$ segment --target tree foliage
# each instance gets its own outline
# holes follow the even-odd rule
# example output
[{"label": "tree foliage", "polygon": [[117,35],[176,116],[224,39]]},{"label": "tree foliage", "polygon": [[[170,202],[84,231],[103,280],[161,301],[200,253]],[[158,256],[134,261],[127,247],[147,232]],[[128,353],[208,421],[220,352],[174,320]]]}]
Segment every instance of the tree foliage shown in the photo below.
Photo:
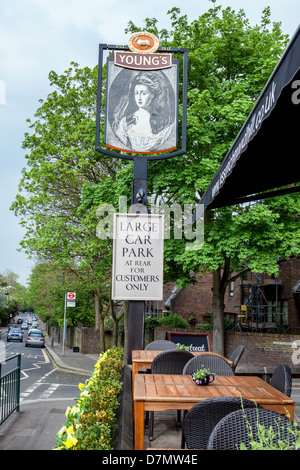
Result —
[{"label": "tree foliage", "polygon": [[[94,150],[97,69],[81,68],[75,63],[60,77],[54,71],[49,74],[50,84],[57,89],[43,101],[35,116],[36,120],[30,124],[31,134],[26,134],[23,146],[28,150],[27,166],[23,171],[18,195],[11,206],[27,230],[21,246],[29,253],[56,263],[62,268],[72,271],[93,289],[96,304],[104,304],[109,295],[111,256],[111,240],[96,238],[97,207],[108,203],[117,208],[119,196],[127,196],[130,205],[131,196],[132,164],[97,156]],[[213,2],[213,7],[192,23],[175,7],[168,12],[171,23],[170,30],[159,30],[157,18],[146,18],[144,27],[129,23],[126,33],[147,30],[160,37],[162,46],[185,47],[189,50],[188,104],[187,125],[187,151],[185,156],[148,162],[149,201],[159,200],[167,204],[198,204],[257,99],[287,44],[287,36],[282,33],[280,23],[272,23],[270,7],[263,9],[260,25],[251,26],[243,10],[222,9]],[[234,270],[238,274],[246,269],[277,273],[276,257],[299,256],[299,198],[296,194],[274,199],[267,199],[255,205],[224,208],[206,213],[205,240],[201,250],[186,250],[185,238],[165,240],[164,281],[176,281],[178,285],[185,285],[192,280],[191,273],[212,272],[214,277],[213,296],[215,325],[214,334],[214,349],[223,352],[222,336],[225,289]]]}]

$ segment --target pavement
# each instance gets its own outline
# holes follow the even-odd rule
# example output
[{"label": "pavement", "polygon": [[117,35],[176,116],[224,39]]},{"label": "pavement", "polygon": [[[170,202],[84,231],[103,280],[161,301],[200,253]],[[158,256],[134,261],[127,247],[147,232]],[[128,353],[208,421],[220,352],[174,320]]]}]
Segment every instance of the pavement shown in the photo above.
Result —
[{"label": "pavement", "polygon": [[99,358],[99,354],[83,354],[79,352],[75,352],[70,348],[56,342],[52,343],[52,339],[46,336],[45,341],[45,345],[46,349],[52,360],[59,369],[81,373],[83,373],[89,376],[93,371],[96,363]]},{"label": "pavement", "polygon": [[[99,354],[83,354],[72,349],[55,342],[50,338],[46,338],[46,350],[56,367],[62,370],[79,373],[88,376],[93,372],[95,364],[99,358]],[[144,449],[180,449],[182,428],[177,425],[177,413],[172,411],[155,413],[154,436],[153,441],[149,441],[149,430],[145,428]],[[24,419],[27,417],[29,423],[24,426],[28,433],[34,426],[32,420],[32,405],[27,405],[23,404],[22,409],[25,413],[15,413],[6,421],[10,421],[9,427],[7,422],[0,427],[0,449],[21,449],[16,446],[16,437],[20,423],[20,418]],[[133,444],[133,436],[131,406],[131,388],[128,387],[123,403],[125,410],[120,418],[122,427],[121,442],[119,442],[119,449],[124,450],[129,450]],[[43,442],[35,439],[35,443],[34,447],[29,447],[30,450],[43,450],[53,448],[55,431],[60,428],[60,422],[64,422],[65,419],[63,415],[59,416],[57,409],[53,410],[49,402],[49,411],[45,410],[45,402],[44,405],[43,413],[47,412],[47,420],[52,420],[52,425],[44,429],[48,431],[48,435],[44,432]],[[295,416],[299,424],[300,421],[300,378],[293,378],[293,382],[292,397],[295,401]],[[251,367],[244,365],[238,372],[242,374],[257,375],[264,377],[265,370],[254,371]],[[1,446],[1,436],[8,432],[13,432],[10,430],[15,430],[12,434],[13,438],[11,447],[9,443],[9,436],[6,436],[5,447]],[[127,366],[127,383],[131,386],[131,366]],[[61,412],[65,411],[64,403],[61,403]],[[42,404],[35,404],[35,408],[43,405]],[[122,445],[126,440],[126,446]]]}]

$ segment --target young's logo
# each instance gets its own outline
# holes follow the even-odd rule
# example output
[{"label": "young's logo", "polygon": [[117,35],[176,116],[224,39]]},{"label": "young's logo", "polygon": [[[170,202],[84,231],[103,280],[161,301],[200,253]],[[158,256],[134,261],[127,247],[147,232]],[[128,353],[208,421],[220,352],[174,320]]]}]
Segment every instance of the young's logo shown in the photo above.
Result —
[{"label": "young's logo", "polygon": [[128,47],[131,52],[138,52],[144,54],[154,53],[158,50],[159,46],[159,40],[154,34],[144,31],[140,32],[137,32],[131,35],[128,41]]}]

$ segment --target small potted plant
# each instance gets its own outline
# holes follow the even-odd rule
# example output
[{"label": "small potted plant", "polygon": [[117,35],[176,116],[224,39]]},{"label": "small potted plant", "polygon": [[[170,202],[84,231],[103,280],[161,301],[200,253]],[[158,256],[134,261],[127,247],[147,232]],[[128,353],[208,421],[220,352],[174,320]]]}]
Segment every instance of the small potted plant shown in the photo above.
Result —
[{"label": "small potted plant", "polygon": [[183,344],[177,344],[175,349],[177,349],[189,351],[190,347]]},{"label": "small potted plant", "polygon": [[214,381],[214,379],[218,376],[214,373],[211,373],[209,369],[202,366],[202,368],[201,369],[194,372],[191,372],[192,377],[194,381],[197,385],[207,385],[212,382]]}]

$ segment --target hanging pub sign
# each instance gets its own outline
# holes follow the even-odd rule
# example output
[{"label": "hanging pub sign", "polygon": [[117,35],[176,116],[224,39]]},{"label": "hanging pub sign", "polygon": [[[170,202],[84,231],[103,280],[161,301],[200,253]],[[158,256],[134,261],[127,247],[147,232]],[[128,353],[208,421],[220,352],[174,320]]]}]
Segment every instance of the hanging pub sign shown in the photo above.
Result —
[{"label": "hanging pub sign", "polygon": [[[124,159],[134,159],[138,157],[147,157],[147,159],[156,159],[167,158],[185,153],[186,147],[186,101],[187,79],[187,49],[165,48],[160,47],[158,37],[148,32],[143,31],[132,34],[128,40],[127,46],[109,46],[100,44],[97,115],[96,150],[105,154]],[[104,96],[102,86],[103,50],[110,50],[112,54],[107,57],[105,99],[105,114],[101,109],[101,102]],[[183,66],[183,90],[181,94],[182,110],[181,122],[182,126],[179,130],[179,62],[180,54],[184,55]],[[104,147],[100,147],[100,128],[104,129],[103,135]],[[178,148],[180,142],[181,148]]]},{"label": "hanging pub sign", "polygon": [[123,214],[114,214],[114,235],[113,258],[112,283],[112,300],[163,300],[163,294],[163,215],[158,215],[125,213]]}]

